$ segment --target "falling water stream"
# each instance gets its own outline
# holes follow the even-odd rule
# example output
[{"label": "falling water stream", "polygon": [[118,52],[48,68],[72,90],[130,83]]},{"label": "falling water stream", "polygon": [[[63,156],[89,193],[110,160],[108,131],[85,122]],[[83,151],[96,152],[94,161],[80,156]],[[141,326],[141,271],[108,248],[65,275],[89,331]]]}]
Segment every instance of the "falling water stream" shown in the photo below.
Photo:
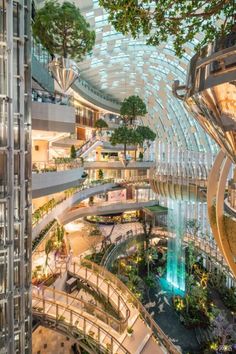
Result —
[{"label": "falling water stream", "polygon": [[168,229],[173,236],[168,238],[167,263],[167,281],[174,289],[178,289],[185,292],[185,251],[183,246],[184,224],[184,203],[181,203],[181,201],[168,199],[168,217],[167,221],[168,225]]}]

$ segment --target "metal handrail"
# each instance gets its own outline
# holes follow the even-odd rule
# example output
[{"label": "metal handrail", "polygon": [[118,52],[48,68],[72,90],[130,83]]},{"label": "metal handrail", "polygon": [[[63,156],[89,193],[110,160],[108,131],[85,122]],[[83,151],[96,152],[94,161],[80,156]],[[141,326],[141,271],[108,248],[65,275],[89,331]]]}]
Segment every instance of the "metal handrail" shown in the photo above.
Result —
[{"label": "metal handrail", "polygon": [[[34,296],[34,300],[38,301],[35,306],[33,303],[33,315],[37,317],[41,318],[45,321],[47,320],[51,320],[56,323],[56,327],[60,328],[64,325],[66,325],[66,330],[67,336],[69,332],[73,336],[74,331],[77,332],[83,333],[83,335],[87,336],[97,343],[99,347],[105,348],[107,353],[117,353],[118,351],[122,354],[132,354],[109,332],[108,332],[101,326],[97,323],[86,317],[83,313],[79,313],[74,310],[70,309],[67,305],[60,304],[52,300],[47,299],[36,296]],[[46,309],[47,305],[49,305],[49,309],[52,313],[48,313]],[[105,338],[101,338],[101,334],[105,334]],[[69,319],[69,322],[66,318],[65,315],[67,315]],[[94,332],[89,328],[93,328],[92,329],[97,332]],[[106,338],[109,341],[105,342]],[[70,330],[68,332],[68,326]],[[107,346],[104,346],[106,342]]]},{"label": "metal handrail", "polygon": [[[55,301],[62,302],[62,299],[64,296],[66,304],[68,305],[68,300],[76,301],[76,307],[80,304],[81,311],[84,311],[98,319],[107,324],[119,333],[123,332],[127,326],[127,319],[123,320],[121,319],[119,320],[114,317],[101,309],[97,305],[79,298],[73,296],[65,292],[52,288],[45,286],[39,287],[41,288],[35,287],[33,289],[33,295],[40,297],[40,294],[42,294],[42,298],[49,298],[44,293],[48,292],[52,294],[51,298]],[[58,294],[59,299],[56,298]]]},{"label": "metal handrail", "polygon": [[[106,288],[106,292],[103,292],[110,302],[114,304],[112,305],[117,308],[118,313],[126,322],[130,316],[130,311],[126,303],[119,293],[110,282],[107,281],[107,277],[104,277],[102,273],[97,271],[93,266],[95,264],[91,262],[92,268],[85,267],[87,260],[84,259],[79,262],[73,262],[69,265],[68,269],[68,273],[74,277],[81,278],[91,285],[96,287],[97,291],[102,292],[102,289],[99,283],[105,284]],[[92,273],[96,276],[96,283],[92,282],[90,278],[91,272],[89,274],[88,269],[91,269]],[[80,269],[85,269],[85,278],[82,274],[78,274]],[[114,301],[117,300],[117,304],[116,301]]]},{"label": "metal handrail", "polygon": [[115,284],[117,288],[121,291],[130,302],[135,306],[146,323],[151,329],[154,335],[162,344],[168,351],[169,354],[180,354],[180,352],[175,346],[169,339],[162,330],[153,319],[152,317],[138,299],[134,295],[126,286],[121,280],[111,273],[104,268],[88,260],[83,259],[81,262],[86,268],[86,266],[94,271],[98,274],[103,276],[108,279]]},{"label": "metal handrail", "polygon": [[82,154],[94,144],[99,141],[101,140],[96,136],[94,137],[93,137],[89,140],[88,140],[81,146],[79,148],[76,152],[78,158],[81,154]]},{"label": "metal handrail", "polygon": [[115,252],[116,252],[118,246],[119,246],[127,241],[134,239],[132,238],[136,238],[139,236],[141,237],[143,234],[143,229],[141,228],[137,230],[136,229],[134,234],[133,231],[131,234],[127,233],[123,235],[118,236],[116,239],[118,239],[118,241],[115,240],[115,246],[114,243],[110,245],[114,245],[114,247],[112,249],[108,248],[107,252],[105,252],[100,264],[107,269],[107,265],[110,260]]}]

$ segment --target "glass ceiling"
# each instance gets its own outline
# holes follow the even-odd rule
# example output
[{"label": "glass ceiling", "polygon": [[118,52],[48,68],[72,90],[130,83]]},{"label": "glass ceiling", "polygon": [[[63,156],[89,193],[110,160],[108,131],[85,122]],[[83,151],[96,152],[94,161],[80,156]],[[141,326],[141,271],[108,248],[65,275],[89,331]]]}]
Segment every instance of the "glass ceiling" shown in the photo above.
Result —
[{"label": "glass ceiling", "polygon": [[121,101],[126,97],[135,94],[139,95],[145,102],[148,108],[148,113],[145,124],[150,125],[156,132],[159,140],[164,142],[176,144],[180,147],[190,150],[211,152],[216,153],[216,146],[193,118],[188,113],[183,106],[182,102],[175,98],[172,94],[171,87],[174,80],[177,79],[181,82],[185,83],[188,62],[193,53],[193,44],[190,43],[186,49],[186,55],[181,59],[177,58],[174,54],[172,47],[168,44],[157,47],[147,46],[144,40],[140,39],[133,39],[116,32],[108,22],[108,16],[105,12],[99,5],[97,0],[77,0],[78,5],[87,20],[96,31],[96,43],[92,55],[86,57],[84,61],[79,64],[82,78],[89,82],[93,86]]}]

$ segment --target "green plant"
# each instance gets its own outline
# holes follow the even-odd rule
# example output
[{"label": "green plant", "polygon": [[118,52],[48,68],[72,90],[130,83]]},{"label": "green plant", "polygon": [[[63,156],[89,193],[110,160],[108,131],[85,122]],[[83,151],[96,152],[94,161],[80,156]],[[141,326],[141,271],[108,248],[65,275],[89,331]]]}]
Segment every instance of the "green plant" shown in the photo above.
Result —
[{"label": "green plant", "polygon": [[126,163],[127,158],[126,157],[127,149],[127,145],[130,144],[136,145],[138,143],[138,139],[139,137],[135,130],[126,126],[122,126],[114,130],[110,138],[110,141],[112,145],[123,144],[124,146],[124,159]]},{"label": "green plant", "polygon": [[104,174],[102,169],[99,169],[98,172],[98,179],[101,180],[104,178]]},{"label": "green plant", "polygon": [[136,132],[139,136],[139,145],[143,148],[144,143],[146,142],[147,145],[150,146],[150,142],[154,141],[156,139],[156,135],[148,126],[144,126],[142,125],[137,127]]},{"label": "green plant", "polygon": [[90,30],[90,26],[89,25],[81,14],[79,8],[75,6],[75,4],[68,2],[64,2],[61,4],[56,0],[49,0],[45,2],[43,7],[37,11],[32,28],[34,37],[52,54],[56,54],[66,58],[68,57],[81,62],[82,57],[91,51],[95,42],[95,32]]},{"label": "green plant", "polygon": [[185,51],[185,46],[188,42],[192,42],[200,32],[202,40],[195,46],[195,50],[199,50],[199,48],[217,38],[225,35],[229,33],[233,30],[235,23],[235,0],[199,0],[193,1],[173,0],[155,1],[150,0],[142,1],[128,1],[118,0],[114,1],[106,0],[99,0],[100,5],[103,6],[109,15],[109,20],[116,30],[125,35],[129,33],[135,38],[139,37],[142,33],[147,39],[147,44],[157,46],[163,42],[169,42],[170,38],[173,39],[173,44],[175,52],[178,56],[182,56]]},{"label": "green plant", "polygon": [[40,231],[39,235],[32,241],[32,250],[35,250],[38,245],[39,245],[43,238],[47,235],[48,231],[52,228],[56,221],[55,219],[53,220],[49,223],[46,225],[44,229]]},{"label": "green plant", "polygon": [[56,228],[55,234],[57,242],[59,245],[59,246],[61,245],[64,238],[65,230],[63,226],[64,225],[60,225],[58,224]]},{"label": "green plant", "polygon": [[122,103],[120,111],[121,116],[123,117],[126,124],[129,123],[132,125],[133,121],[139,116],[141,117],[147,114],[147,109],[145,104],[142,99],[138,96],[129,96],[129,97],[125,99]]},{"label": "green plant", "polygon": [[131,335],[134,331],[133,328],[129,327],[127,327],[127,333]]},{"label": "green plant", "polygon": [[139,158],[142,162],[144,156],[142,152],[140,150],[139,154]]},{"label": "green plant", "polygon": [[72,145],[70,151],[70,157],[71,159],[75,159],[77,157],[76,150],[74,145]]},{"label": "green plant", "polygon": [[99,130],[100,134],[102,130],[102,129],[107,128],[108,128],[108,125],[105,120],[101,119],[99,119],[95,122],[94,127]]},{"label": "green plant", "polygon": [[45,247],[45,252],[46,256],[45,265],[48,266],[49,254],[53,251],[54,247],[54,245],[52,239],[50,239],[46,242]]},{"label": "green plant", "polygon": [[54,158],[54,160],[55,164],[61,165],[59,164],[68,164],[72,162],[74,162],[74,158],[68,157],[56,157],[58,158]]},{"label": "green plant", "polygon": [[56,200],[53,198],[47,202],[37,209],[35,211],[32,215],[32,223],[34,224],[38,222],[42,217],[55,207],[56,203]]}]

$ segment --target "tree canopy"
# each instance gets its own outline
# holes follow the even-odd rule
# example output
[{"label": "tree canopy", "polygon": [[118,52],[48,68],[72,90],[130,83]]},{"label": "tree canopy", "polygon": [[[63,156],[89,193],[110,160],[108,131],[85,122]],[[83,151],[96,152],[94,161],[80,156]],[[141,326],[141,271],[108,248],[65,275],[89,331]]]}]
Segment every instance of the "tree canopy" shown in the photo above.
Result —
[{"label": "tree canopy", "polygon": [[103,6],[109,15],[109,20],[116,30],[125,35],[130,33],[134,39],[143,34],[147,39],[147,44],[158,46],[160,43],[168,41],[170,37],[173,38],[174,51],[180,58],[184,51],[184,45],[194,39],[198,33],[202,34],[202,41],[194,48],[198,50],[204,45],[221,36],[229,34],[235,25],[235,0],[193,0],[189,1],[177,0],[145,0],[141,1],[133,0],[99,0],[100,5]]},{"label": "tree canopy", "polygon": [[37,11],[35,17],[33,25],[33,36],[48,50],[50,54],[56,54],[66,58],[68,57],[77,61],[80,61],[86,54],[91,52],[95,42],[95,32],[90,29],[90,26],[80,12],[80,9],[70,2],[64,2],[61,4],[56,0],[47,0],[42,8]]},{"label": "tree canopy", "polygon": [[133,121],[139,116],[141,117],[147,114],[147,109],[145,104],[142,99],[138,96],[132,95],[134,96],[130,96],[123,101],[121,107],[120,112],[121,116],[123,116],[127,124],[127,122],[130,122],[132,124]]},{"label": "tree canopy", "polygon": [[110,138],[110,143],[113,145],[121,144],[124,145],[124,157],[126,162],[126,155],[127,145],[132,144],[134,145],[138,144],[139,139],[139,135],[136,132],[136,131],[131,128],[128,128],[127,126],[123,126],[114,130]]},{"label": "tree canopy", "polygon": [[156,139],[156,134],[147,126],[138,126],[136,130],[136,132],[139,136],[139,145],[142,146],[143,146],[144,142],[150,143],[148,142],[153,141]]},{"label": "tree canopy", "polygon": [[96,121],[94,125],[94,127],[100,130],[104,128],[107,128],[108,126],[108,125],[105,120],[101,119],[100,119],[96,120]]}]

